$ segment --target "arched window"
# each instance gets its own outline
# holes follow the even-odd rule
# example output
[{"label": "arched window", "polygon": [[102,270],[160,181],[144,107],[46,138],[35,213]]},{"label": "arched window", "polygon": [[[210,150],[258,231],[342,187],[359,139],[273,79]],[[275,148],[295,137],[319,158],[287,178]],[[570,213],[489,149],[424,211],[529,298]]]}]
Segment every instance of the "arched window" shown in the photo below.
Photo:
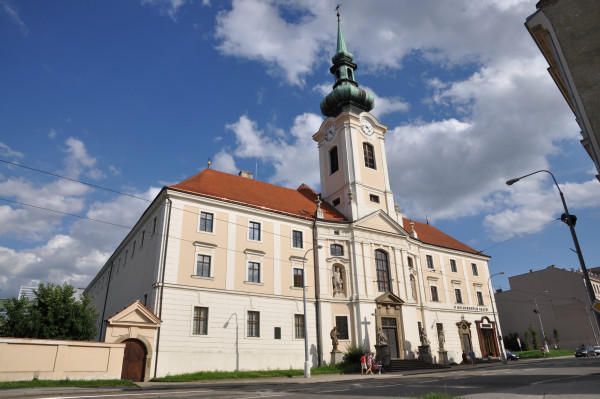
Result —
[{"label": "arched window", "polygon": [[330,174],[332,174],[339,170],[338,155],[337,147],[333,147],[329,152]]},{"label": "arched window", "polygon": [[349,80],[353,80],[352,68],[351,70],[351,68],[347,68],[347,77]]},{"label": "arched window", "polygon": [[410,257],[407,258],[408,263],[408,267],[411,268],[415,267],[414,266],[413,263],[413,259]]},{"label": "arched window", "polygon": [[340,79],[340,70],[338,70],[340,69],[336,70],[336,75],[335,73],[336,79],[336,81]]},{"label": "arched window", "polygon": [[363,144],[363,149],[365,166],[369,168],[375,169],[376,167],[374,152],[374,149],[372,145],[366,142],[364,143]]},{"label": "arched window", "polygon": [[381,250],[376,250],[375,253],[376,269],[377,277],[378,291],[383,292],[391,292],[390,278],[389,271],[389,264],[388,255],[385,251]]},{"label": "arched window", "polygon": [[330,255],[333,256],[343,256],[344,254],[343,246],[338,244],[332,244],[330,247]]}]

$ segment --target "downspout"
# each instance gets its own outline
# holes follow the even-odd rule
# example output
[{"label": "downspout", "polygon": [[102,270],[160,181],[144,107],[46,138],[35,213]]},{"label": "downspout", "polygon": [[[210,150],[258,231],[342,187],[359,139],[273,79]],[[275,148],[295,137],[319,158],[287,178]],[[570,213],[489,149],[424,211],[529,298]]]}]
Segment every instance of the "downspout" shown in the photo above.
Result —
[{"label": "downspout", "polygon": [[[159,320],[162,316],[162,310],[164,290],[164,285],[166,265],[166,261],[168,244],[170,225],[170,219],[172,204],[171,198],[165,197],[168,202],[167,217],[166,215],[167,225],[165,237],[162,264],[162,269],[161,278],[159,282],[160,291],[159,304],[159,315],[158,313]],[[157,376],[157,369],[159,353],[160,335],[162,327],[160,325],[157,330],[157,335],[155,357],[155,361],[154,378],[158,377]],[[165,193],[166,196],[166,190]]]},{"label": "downspout", "polygon": [[318,241],[317,236],[316,217],[313,222],[313,256],[315,279],[315,313],[316,321],[317,343],[317,347],[318,367],[322,366],[322,334],[320,320],[320,302],[319,298],[320,284],[319,272],[318,259]]},{"label": "downspout", "polygon": [[105,313],[108,295],[109,293],[110,283],[112,275],[112,272],[114,264],[114,260],[111,261],[111,266],[109,271],[109,275],[107,284],[107,288],[105,296],[105,299],[103,307],[101,322],[99,337],[99,342],[102,342],[103,338],[102,337],[103,329],[105,322]]}]

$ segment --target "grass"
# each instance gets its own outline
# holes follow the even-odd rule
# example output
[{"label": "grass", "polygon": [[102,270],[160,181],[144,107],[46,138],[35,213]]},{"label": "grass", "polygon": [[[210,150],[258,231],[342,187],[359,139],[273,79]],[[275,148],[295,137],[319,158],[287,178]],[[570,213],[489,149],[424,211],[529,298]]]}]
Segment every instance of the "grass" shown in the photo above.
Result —
[{"label": "grass", "polygon": [[0,382],[0,390],[33,388],[54,387],[79,387],[86,388],[105,387],[128,386],[135,387],[136,385],[130,381],[126,380],[72,380],[68,379],[62,380],[41,380],[33,379],[35,380],[21,381],[14,381]]},{"label": "grass", "polygon": [[[531,350],[527,351],[512,351],[517,354],[518,354],[520,359],[542,358],[543,356],[541,350]],[[574,356],[574,350],[550,350],[546,355],[547,358],[555,357]]]},{"label": "grass", "polygon": [[[292,369],[278,370],[237,371],[210,371],[182,374],[157,378],[153,378],[151,382],[179,382],[205,380],[238,379],[257,378],[282,377],[291,377],[304,375],[303,369]],[[311,375],[336,374],[341,374],[340,369],[334,365],[316,367],[311,369]]]}]

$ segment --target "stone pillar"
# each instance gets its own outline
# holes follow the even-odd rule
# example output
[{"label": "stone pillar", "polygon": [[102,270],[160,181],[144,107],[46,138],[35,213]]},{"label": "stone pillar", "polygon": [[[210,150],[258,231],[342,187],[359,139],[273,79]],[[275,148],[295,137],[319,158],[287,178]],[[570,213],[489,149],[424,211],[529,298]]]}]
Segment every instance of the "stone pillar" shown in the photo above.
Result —
[{"label": "stone pillar", "polygon": [[431,350],[429,345],[420,345],[418,348],[418,359],[427,363],[433,363],[433,358],[431,354]]},{"label": "stone pillar", "polygon": [[438,352],[439,356],[438,359],[439,359],[438,363],[441,365],[446,366],[450,365],[449,364],[448,358],[447,351],[443,349],[440,349]]},{"label": "stone pillar", "polygon": [[331,351],[331,364],[341,363],[343,359],[343,354],[341,351],[337,350],[332,350],[334,351]]},{"label": "stone pillar", "polygon": [[390,363],[389,348],[387,344],[385,345],[375,345],[376,351],[376,356],[375,361],[377,362],[381,362],[384,366],[388,366]]}]

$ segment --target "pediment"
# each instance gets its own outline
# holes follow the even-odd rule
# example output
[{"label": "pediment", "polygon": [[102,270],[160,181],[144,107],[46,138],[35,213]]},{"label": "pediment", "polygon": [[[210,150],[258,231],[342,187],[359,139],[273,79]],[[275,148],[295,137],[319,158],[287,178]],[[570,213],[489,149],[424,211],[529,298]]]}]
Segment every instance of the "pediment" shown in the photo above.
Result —
[{"label": "pediment", "polygon": [[109,325],[130,326],[138,326],[157,327],[161,324],[161,320],[151,311],[138,300],[133,303],[107,320]]},{"label": "pediment", "polygon": [[388,214],[381,210],[378,210],[358,220],[354,223],[354,227],[363,228],[370,230],[374,230],[387,233],[405,236],[409,236],[408,232],[404,228],[391,218]]},{"label": "pediment", "polygon": [[378,304],[385,305],[403,305],[404,301],[399,297],[392,293],[388,292],[385,293],[376,298],[375,302]]}]

